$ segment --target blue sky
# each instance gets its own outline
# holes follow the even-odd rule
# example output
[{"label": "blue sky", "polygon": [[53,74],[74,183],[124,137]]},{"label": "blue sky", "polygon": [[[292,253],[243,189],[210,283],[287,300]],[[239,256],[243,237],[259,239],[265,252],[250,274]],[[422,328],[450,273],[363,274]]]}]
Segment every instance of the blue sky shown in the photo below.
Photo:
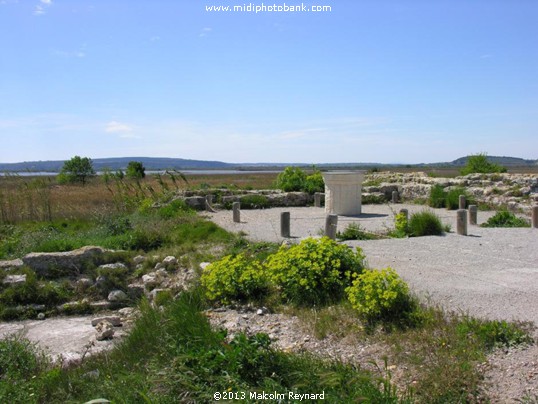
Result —
[{"label": "blue sky", "polygon": [[[446,161],[477,152],[538,159],[538,0],[396,1],[326,0],[302,1],[307,9],[314,5],[331,6],[331,12],[209,12],[205,6],[261,5],[262,1],[210,0],[0,0],[0,162],[67,159],[75,155],[92,157],[149,156],[244,162],[303,162],[310,163],[355,162],[412,163]],[[301,5],[300,0],[274,1],[263,5]]]}]

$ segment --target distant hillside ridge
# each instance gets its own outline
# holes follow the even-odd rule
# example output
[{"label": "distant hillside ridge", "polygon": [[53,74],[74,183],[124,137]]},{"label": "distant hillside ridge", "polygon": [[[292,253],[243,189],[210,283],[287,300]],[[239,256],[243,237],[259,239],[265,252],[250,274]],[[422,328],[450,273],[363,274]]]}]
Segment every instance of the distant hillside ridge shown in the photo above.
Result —
[{"label": "distant hillside ridge", "polygon": [[[505,166],[519,166],[534,165],[538,165],[538,160],[532,160],[513,157],[503,156],[489,156],[488,154],[487,158],[489,162]],[[450,164],[456,166],[466,166],[469,156],[465,156],[457,159],[451,162]]]},{"label": "distant hillside ridge", "polygon": [[[125,170],[130,161],[137,161],[142,162],[147,171],[153,171],[171,169],[183,170],[190,169],[235,169],[238,165],[217,161],[210,161],[175,158],[131,157],[121,157],[117,158],[104,158],[92,159],[94,169],[101,172],[105,169],[109,169],[113,171],[120,170]],[[14,163],[0,163],[0,172],[60,172],[65,161],[61,160],[57,161],[38,161]]]},{"label": "distant hillside ridge", "polygon": [[[282,169],[287,166],[295,166],[310,168],[314,165],[319,169],[326,170],[345,169],[349,170],[362,169],[399,167],[403,166],[420,169],[427,167],[464,167],[469,157],[465,156],[449,162],[405,164],[401,163],[377,163],[373,162],[341,163],[230,163],[219,161],[209,161],[177,158],[151,157],[117,157],[92,159],[95,171],[101,171],[108,169],[112,171],[125,170],[130,161],[141,161],[147,171],[160,171],[169,169],[184,170],[253,170]],[[60,159],[53,161],[36,161],[13,163],[0,163],[0,172],[60,172],[65,161]],[[534,160],[501,156],[487,156],[488,160],[494,163],[509,167],[521,167],[538,165],[538,160]]]}]

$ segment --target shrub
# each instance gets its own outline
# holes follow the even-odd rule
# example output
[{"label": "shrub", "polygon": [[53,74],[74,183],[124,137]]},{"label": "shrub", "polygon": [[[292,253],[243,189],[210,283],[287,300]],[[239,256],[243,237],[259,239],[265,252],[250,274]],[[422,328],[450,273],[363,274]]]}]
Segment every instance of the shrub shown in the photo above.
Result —
[{"label": "shrub", "polygon": [[359,224],[355,223],[350,223],[343,232],[337,232],[336,237],[340,240],[370,240],[378,238],[374,234],[368,233],[363,230]]},{"label": "shrub", "polygon": [[14,336],[11,336],[0,340],[0,384],[4,384],[7,381],[15,382],[19,379],[28,379],[43,369],[46,364],[45,358],[29,340]]},{"label": "shrub", "polygon": [[437,184],[433,186],[432,185],[430,192],[430,194],[428,200],[428,205],[433,208],[442,208],[446,206],[446,200],[447,194],[443,187],[441,185]]},{"label": "shrub", "polygon": [[532,337],[526,332],[515,324],[504,321],[492,320],[483,320],[467,317],[457,324],[457,332],[462,336],[469,338],[470,335],[475,335],[481,343],[487,349],[504,346],[509,347],[521,344],[534,342]]},{"label": "shrub", "polygon": [[393,233],[392,231],[392,236],[397,238],[401,238],[405,237],[409,235],[409,228],[407,215],[404,213],[399,213],[395,215],[395,229]]},{"label": "shrub", "polygon": [[467,192],[465,188],[459,187],[455,187],[448,191],[446,195],[446,208],[452,210],[459,209],[459,196],[462,195],[465,197],[466,203],[466,207],[471,204],[474,204],[474,198]]},{"label": "shrub", "polygon": [[263,195],[251,194],[253,195],[247,195],[240,198],[241,209],[260,209],[269,207],[269,201],[267,197]]},{"label": "shrub", "polygon": [[276,187],[280,189],[285,192],[300,191],[304,189],[306,179],[306,175],[304,171],[298,167],[286,167],[284,171],[280,173],[277,177],[276,183]]},{"label": "shrub", "polygon": [[481,225],[483,227],[531,227],[528,221],[522,218],[517,217],[514,213],[504,210],[498,212],[493,216],[489,218],[486,222]]},{"label": "shrub", "polygon": [[479,154],[468,156],[467,162],[465,166],[460,171],[461,175],[465,175],[473,173],[503,173],[508,170],[504,167],[489,161],[486,153],[479,153]]},{"label": "shrub", "polygon": [[353,308],[358,312],[359,316],[369,324],[374,324],[380,321],[384,322],[395,323],[402,325],[411,325],[413,312],[416,311],[417,305],[410,295],[408,286],[398,275],[394,270],[390,268],[379,270],[367,270],[356,277],[351,286],[346,288],[346,294]]},{"label": "shrub", "polygon": [[78,182],[85,186],[87,179],[92,177],[96,174],[94,169],[93,164],[91,159],[87,157],[82,158],[79,156],[75,156],[69,160],[65,162],[59,175],[58,176],[58,181],[61,183],[74,183]]},{"label": "shrub", "polygon": [[387,202],[387,199],[384,194],[379,195],[377,194],[363,194],[361,200],[362,198],[362,204],[382,204]]},{"label": "shrub", "polygon": [[268,282],[262,266],[258,261],[247,259],[242,253],[235,256],[226,256],[220,260],[212,263],[203,270],[201,277],[201,284],[205,291],[205,297],[211,301],[218,302],[222,304],[228,304],[234,301],[242,301],[261,298],[268,292]]},{"label": "shrub", "polygon": [[138,180],[143,179],[145,176],[145,168],[142,162],[136,161],[130,161],[127,166],[126,173],[127,177],[131,179]]},{"label": "shrub", "polygon": [[169,219],[189,211],[191,210],[184,201],[180,199],[176,199],[165,205],[159,208],[158,213],[159,216],[164,219]]},{"label": "shrub", "polygon": [[313,194],[317,192],[324,192],[325,186],[323,178],[321,172],[316,170],[315,172],[310,175],[306,177],[304,184],[304,191],[310,193],[308,194]]},{"label": "shrub", "polygon": [[422,236],[435,235],[442,235],[444,231],[443,226],[439,218],[432,212],[426,210],[424,211],[412,214],[409,220],[408,227],[408,231],[410,236],[418,237]]},{"label": "shrub", "polygon": [[320,239],[307,238],[299,244],[290,247],[282,246],[277,253],[269,257],[265,262],[270,279],[280,288],[284,300],[301,305],[316,305],[340,300],[344,293],[345,287],[349,286],[354,275],[361,273],[364,267],[364,255],[358,247],[354,253],[348,246],[341,245],[325,237]]}]

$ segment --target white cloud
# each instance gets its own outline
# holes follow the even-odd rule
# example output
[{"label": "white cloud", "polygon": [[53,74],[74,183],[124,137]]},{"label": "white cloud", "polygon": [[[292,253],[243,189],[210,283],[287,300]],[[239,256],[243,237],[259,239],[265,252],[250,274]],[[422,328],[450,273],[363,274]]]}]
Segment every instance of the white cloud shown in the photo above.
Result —
[{"label": "white cloud", "polygon": [[33,14],[36,15],[42,15],[46,13],[46,9],[52,5],[52,0],[39,0],[40,4],[39,4],[35,6]]},{"label": "white cloud", "polygon": [[211,33],[212,29],[213,28],[206,27],[204,28],[203,28],[201,33],[198,35],[201,37],[205,37],[209,35]]},{"label": "white cloud", "polygon": [[134,133],[135,128],[131,125],[115,121],[111,121],[106,124],[105,128],[105,132],[110,133],[118,134],[118,137],[126,139],[139,139],[142,137]]},{"label": "white cloud", "polygon": [[115,121],[111,121],[106,124],[105,131],[108,133],[116,133],[127,134],[133,131],[133,127],[129,125]]}]

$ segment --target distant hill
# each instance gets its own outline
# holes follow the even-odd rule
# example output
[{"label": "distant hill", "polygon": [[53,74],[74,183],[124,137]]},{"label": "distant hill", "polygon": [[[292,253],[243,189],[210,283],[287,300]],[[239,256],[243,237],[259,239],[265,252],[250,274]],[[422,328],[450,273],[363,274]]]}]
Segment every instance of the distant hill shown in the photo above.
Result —
[{"label": "distant hill", "polygon": [[[232,170],[251,169],[258,170],[281,169],[287,166],[299,166],[309,168],[313,164],[301,163],[249,163],[235,164],[218,161],[193,160],[189,159],[171,158],[134,157],[121,157],[117,158],[107,158],[93,159],[93,165],[96,171],[107,169],[114,171],[119,170],[125,170],[130,161],[138,161],[142,162],[147,171],[154,171],[170,169],[183,170]],[[439,167],[461,167],[465,165],[469,156],[465,156],[450,162],[407,164],[365,163],[328,163],[314,164],[322,170],[341,169],[359,169],[400,167],[405,166],[410,168]],[[0,172],[59,172],[65,161],[33,161],[31,162],[9,163],[0,163]],[[500,156],[488,156],[488,161],[509,167],[517,166],[521,167],[538,165],[538,160],[529,160],[520,158]]]},{"label": "distant hill", "polygon": [[[530,160],[519,158],[514,157],[498,156],[487,156],[488,161],[497,164],[504,166],[517,166],[536,165],[538,164],[538,160]],[[455,160],[450,163],[451,165],[458,166],[466,166],[469,156],[465,156]]]},{"label": "distant hill", "polygon": [[[108,158],[92,159],[93,164],[95,171],[101,171],[105,169],[109,169],[113,171],[120,170],[125,170],[130,161],[138,161],[142,162],[147,171],[151,171],[171,169],[183,170],[190,169],[234,169],[237,165],[216,161],[193,160],[177,158],[128,157],[122,157],[120,158]],[[31,162],[11,163],[0,163],[0,172],[23,172],[27,171],[34,172],[59,172],[63,166],[64,161],[35,161]]]}]

